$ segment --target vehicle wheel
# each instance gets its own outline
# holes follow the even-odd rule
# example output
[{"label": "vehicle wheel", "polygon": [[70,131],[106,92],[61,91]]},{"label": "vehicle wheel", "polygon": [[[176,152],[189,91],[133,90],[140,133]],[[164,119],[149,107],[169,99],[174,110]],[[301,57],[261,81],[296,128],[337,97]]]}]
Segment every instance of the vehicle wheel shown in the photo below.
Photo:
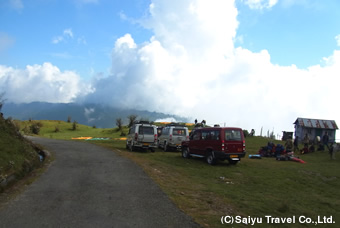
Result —
[{"label": "vehicle wheel", "polygon": [[155,152],[155,148],[151,148],[150,150],[151,152]]},{"label": "vehicle wheel", "polygon": [[209,165],[215,165],[216,163],[216,158],[215,160],[214,156],[212,152],[209,152],[206,157],[206,160]]},{"label": "vehicle wheel", "polygon": [[182,149],[182,157],[185,158],[190,158],[190,154],[189,149],[185,147],[185,148]]},{"label": "vehicle wheel", "polygon": [[166,142],[165,141],[163,149],[165,153],[166,152],[168,151],[168,147]]},{"label": "vehicle wheel", "polygon": [[229,163],[233,165],[235,165],[240,161],[236,160],[229,160]]}]

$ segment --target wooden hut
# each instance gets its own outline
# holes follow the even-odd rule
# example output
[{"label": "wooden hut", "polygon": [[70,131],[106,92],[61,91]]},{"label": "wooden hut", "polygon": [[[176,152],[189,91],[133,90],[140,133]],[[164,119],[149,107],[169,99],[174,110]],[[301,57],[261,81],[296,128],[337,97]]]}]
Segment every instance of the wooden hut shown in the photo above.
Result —
[{"label": "wooden hut", "polygon": [[310,118],[297,118],[295,122],[294,121],[295,127],[295,138],[297,135],[301,141],[307,133],[308,133],[310,140],[314,140],[318,135],[322,140],[322,136],[327,132],[328,132],[330,142],[334,142],[336,138],[336,131],[338,128],[336,122],[333,120],[310,119],[308,119]]}]

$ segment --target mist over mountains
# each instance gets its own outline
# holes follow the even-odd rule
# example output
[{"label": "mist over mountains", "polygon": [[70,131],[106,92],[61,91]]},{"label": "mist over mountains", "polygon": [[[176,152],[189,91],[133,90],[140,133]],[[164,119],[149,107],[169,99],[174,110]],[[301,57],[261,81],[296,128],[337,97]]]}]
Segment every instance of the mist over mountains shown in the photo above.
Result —
[{"label": "mist over mountains", "polygon": [[116,127],[116,119],[121,118],[124,124],[127,124],[129,115],[138,115],[137,119],[150,120],[148,121],[165,120],[183,122],[188,122],[188,119],[183,117],[155,112],[143,111],[132,109],[124,109],[116,108],[99,104],[88,104],[66,103],[31,102],[33,103],[24,103],[20,104],[10,103],[5,103],[2,109],[5,117],[12,117],[13,119],[26,120],[30,119],[35,120],[57,120],[66,121],[70,115],[72,122],[76,121],[80,124],[102,128],[109,128]]}]

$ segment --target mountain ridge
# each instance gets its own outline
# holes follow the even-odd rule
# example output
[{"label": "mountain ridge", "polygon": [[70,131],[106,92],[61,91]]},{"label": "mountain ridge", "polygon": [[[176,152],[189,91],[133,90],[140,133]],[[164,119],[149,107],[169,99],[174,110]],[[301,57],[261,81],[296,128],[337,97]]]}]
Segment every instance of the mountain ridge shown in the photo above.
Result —
[{"label": "mountain ridge", "polygon": [[122,109],[99,104],[87,103],[89,104],[66,103],[31,102],[33,103],[23,103],[19,104],[11,103],[5,103],[2,109],[5,117],[10,117],[21,120],[59,120],[66,121],[70,117],[72,122],[76,121],[81,124],[103,128],[110,128],[115,127],[117,118],[121,118],[124,125],[128,123],[127,117],[130,115],[136,115],[138,119],[153,121],[160,119],[167,119],[180,122],[188,122],[188,118],[156,112],[152,112],[144,110],[126,109]]}]

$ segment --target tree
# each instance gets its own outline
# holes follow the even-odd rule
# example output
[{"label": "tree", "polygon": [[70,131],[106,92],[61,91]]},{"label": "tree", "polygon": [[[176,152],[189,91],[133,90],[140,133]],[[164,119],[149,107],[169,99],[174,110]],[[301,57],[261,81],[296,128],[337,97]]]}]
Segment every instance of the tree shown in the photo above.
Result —
[{"label": "tree", "polygon": [[4,104],[5,100],[4,98],[3,100],[4,93],[1,93],[0,96],[0,112]]},{"label": "tree", "polygon": [[128,126],[129,128],[133,125],[137,118],[137,115],[130,115],[126,118],[128,118],[129,122]]},{"label": "tree", "polygon": [[117,132],[118,131],[121,131],[122,129],[122,119],[121,118],[117,118],[116,120],[116,124],[118,128]]},{"label": "tree", "polygon": [[77,128],[77,123],[78,122],[74,121],[72,126],[72,130],[74,130],[74,132]]}]

